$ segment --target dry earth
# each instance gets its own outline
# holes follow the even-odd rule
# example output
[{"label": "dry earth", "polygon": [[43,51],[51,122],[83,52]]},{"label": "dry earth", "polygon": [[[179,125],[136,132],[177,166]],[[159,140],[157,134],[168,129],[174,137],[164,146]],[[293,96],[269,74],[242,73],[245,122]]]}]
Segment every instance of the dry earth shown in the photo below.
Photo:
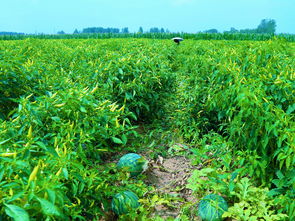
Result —
[{"label": "dry earth", "polygon": [[[154,215],[157,215],[165,219],[169,218],[167,217],[175,218],[179,215],[182,205],[188,202],[194,203],[198,200],[192,196],[191,190],[186,188],[187,180],[190,177],[193,170],[198,168],[191,165],[190,160],[183,156],[176,156],[168,158],[164,158],[160,156],[156,160],[150,161],[149,169],[147,172],[147,184],[155,186],[155,187],[160,194],[166,194],[171,196],[175,196],[180,199],[172,203],[173,207],[165,205],[158,205],[156,206]],[[199,220],[195,216],[193,220]]]},{"label": "dry earth", "polygon": [[[143,156],[149,161],[149,165],[148,169],[145,173],[147,177],[145,181],[146,185],[153,185],[160,196],[167,195],[176,199],[170,202],[172,203],[169,206],[164,204],[156,206],[152,217],[159,216],[165,220],[169,218],[177,218],[180,213],[181,209],[183,205],[189,202],[194,204],[197,200],[192,194],[191,190],[186,188],[187,180],[191,175],[193,170],[197,169],[201,169],[202,165],[196,166],[191,165],[191,160],[183,156],[171,156],[168,158],[164,158],[159,155],[156,160],[150,159],[150,151],[143,153],[139,154]],[[100,220],[102,221],[115,221],[116,219],[111,211],[107,216]],[[197,221],[201,220],[195,215],[191,217],[191,220]],[[178,145],[182,148],[182,144],[175,144]]]}]

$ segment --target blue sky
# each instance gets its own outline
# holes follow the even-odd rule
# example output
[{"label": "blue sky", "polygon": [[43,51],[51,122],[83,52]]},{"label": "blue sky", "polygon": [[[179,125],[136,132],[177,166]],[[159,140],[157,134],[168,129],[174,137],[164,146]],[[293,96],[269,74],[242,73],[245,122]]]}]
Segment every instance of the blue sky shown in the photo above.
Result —
[{"label": "blue sky", "polygon": [[214,28],[220,31],[229,30],[232,26],[237,29],[250,28],[256,28],[262,19],[267,18],[275,19],[277,23],[277,33],[291,33],[295,34],[295,0],[0,0],[0,31],[10,31],[30,33],[55,33],[61,30],[71,34],[76,29],[81,30],[87,27],[114,27],[118,28],[129,27],[129,31],[136,32],[141,25],[145,31],[152,27],[160,27],[167,28],[171,31],[196,32]]}]

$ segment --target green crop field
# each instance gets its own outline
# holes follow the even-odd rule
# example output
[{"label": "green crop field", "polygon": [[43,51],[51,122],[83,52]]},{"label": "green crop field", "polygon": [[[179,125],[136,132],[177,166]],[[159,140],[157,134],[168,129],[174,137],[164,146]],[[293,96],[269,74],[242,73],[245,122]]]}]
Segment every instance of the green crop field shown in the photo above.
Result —
[{"label": "green crop field", "polygon": [[[240,40],[204,40],[186,39],[178,46],[168,39],[127,38],[115,39],[29,39],[0,41],[0,220],[187,220],[198,220],[198,206],[200,199],[209,194],[218,194],[226,200],[228,207],[222,216],[231,220],[295,220],[295,44],[283,38],[268,38],[264,41]],[[157,167],[167,174],[172,174],[160,161],[172,159],[186,159],[190,165],[187,178],[181,183],[168,191],[158,187],[149,177]],[[128,153],[138,153],[150,161],[149,169],[137,177],[132,177],[127,170],[120,170],[116,165],[120,157]],[[112,197],[123,191],[133,191],[139,198],[140,207],[118,217],[111,209]],[[158,212],[159,205],[167,212],[165,216]],[[184,197],[184,192],[189,192],[190,197]]]}]

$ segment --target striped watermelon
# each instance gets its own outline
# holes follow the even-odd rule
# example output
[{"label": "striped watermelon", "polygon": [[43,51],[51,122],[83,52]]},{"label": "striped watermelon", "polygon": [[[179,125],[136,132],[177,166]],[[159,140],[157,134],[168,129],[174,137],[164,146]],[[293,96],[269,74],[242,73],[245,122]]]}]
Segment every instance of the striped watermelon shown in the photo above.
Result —
[{"label": "striped watermelon", "polygon": [[147,169],[148,161],[140,155],[134,153],[130,153],[121,157],[118,163],[117,164],[117,168],[120,169],[124,168],[128,168],[127,171],[129,171],[131,176],[136,176],[138,175]]},{"label": "striped watermelon", "polygon": [[198,215],[205,221],[221,221],[222,219],[222,214],[229,209],[226,201],[225,202],[224,198],[218,195],[214,194],[211,194],[206,196],[200,201],[198,208]]},{"label": "striped watermelon", "polygon": [[132,210],[138,208],[140,205],[138,201],[139,199],[136,194],[130,191],[125,191],[117,194],[113,197],[111,206],[113,211],[118,215],[126,214]]}]

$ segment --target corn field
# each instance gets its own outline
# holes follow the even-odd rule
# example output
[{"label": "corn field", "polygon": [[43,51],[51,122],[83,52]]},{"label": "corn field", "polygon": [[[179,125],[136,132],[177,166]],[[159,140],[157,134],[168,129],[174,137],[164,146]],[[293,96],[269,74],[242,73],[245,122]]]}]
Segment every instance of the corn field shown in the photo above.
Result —
[{"label": "corn field", "polygon": [[179,36],[185,39],[202,40],[243,40],[262,41],[274,39],[276,38],[283,39],[289,42],[295,42],[295,34],[264,34],[230,33],[214,33],[216,34],[208,33],[194,33],[196,34],[188,33],[124,33],[93,33],[91,34],[83,33],[80,34],[36,34],[14,35],[0,35],[0,40],[22,40],[30,38],[33,39],[99,39],[122,38],[136,38],[159,39],[170,39],[176,36]]}]

